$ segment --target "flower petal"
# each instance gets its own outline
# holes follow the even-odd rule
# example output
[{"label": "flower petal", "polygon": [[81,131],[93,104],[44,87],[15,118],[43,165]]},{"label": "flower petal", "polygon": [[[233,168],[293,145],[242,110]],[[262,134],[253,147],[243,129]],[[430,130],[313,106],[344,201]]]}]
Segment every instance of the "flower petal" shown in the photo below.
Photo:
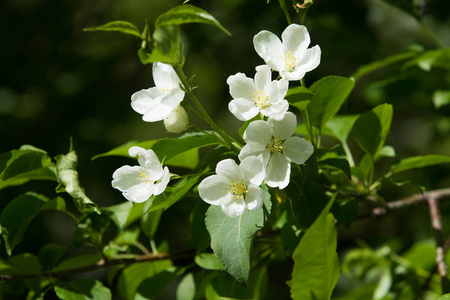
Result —
[{"label": "flower petal", "polygon": [[161,90],[155,87],[153,87],[148,89],[144,89],[134,93],[131,97],[131,105],[134,110],[139,113],[143,114],[157,106],[160,102],[161,98],[163,94]]},{"label": "flower petal", "polygon": [[123,192],[123,196],[128,200],[136,203],[140,203],[148,200],[153,194],[154,186],[153,184],[148,184],[142,183],[140,184],[132,187],[126,191]]},{"label": "flower petal", "polygon": [[296,116],[292,113],[290,112],[286,112],[284,118],[279,121],[273,118],[269,118],[267,122],[271,129],[272,135],[276,138],[283,140],[293,135],[294,132],[297,125],[297,120]]},{"label": "flower petal", "polygon": [[216,167],[216,174],[220,176],[227,179],[228,181],[227,185],[230,184],[230,181],[236,181],[237,178],[242,179],[244,178],[244,174],[243,172],[233,159],[226,159],[219,162]]},{"label": "flower petal", "polygon": [[263,30],[254,36],[253,42],[255,49],[258,54],[266,63],[268,65],[274,70],[279,71],[284,68],[284,64],[281,58],[281,54],[282,54],[281,50],[282,46],[280,39],[276,35],[271,32]]},{"label": "flower petal", "polygon": [[236,217],[240,216],[244,211],[246,206],[244,200],[239,198],[236,198],[236,201],[231,202],[229,205],[225,206],[226,205],[221,205],[222,211],[228,216],[233,218]]},{"label": "flower petal", "polygon": [[266,169],[266,175],[265,180],[267,185],[271,187],[277,187],[281,189],[285,188],[289,183],[290,177],[290,164],[288,160],[281,154],[275,153],[270,159]]},{"label": "flower petal", "polygon": [[250,123],[243,135],[243,139],[248,143],[253,151],[262,151],[266,148],[267,144],[272,136],[271,128],[267,122],[261,120],[257,120]]},{"label": "flower petal", "polygon": [[252,149],[249,144],[246,144],[241,150],[238,156],[239,160],[241,161],[245,159],[246,157],[255,156],[257,157],[262,154],[263,151],[256,151],[252,150]]},{"label": "flower petal", "polygon": [[199,194],[203,201],[209,204],[218,205],[222,202],[226,202],[230,197],[229,192],[228,194],[229,189],[228,184],[229,186],[229,181],[225,178],[221,176],[217,175],[212,175],[202,180],[198,187]]},{"label": "flower petal", "polygon": [[272,82],[271,79],[271,69],[269,65],[261,65],[256,67],[256,73],[254,79],[256,90],[261,91],[265,90],[267,85],[268,85]]},{"label": "flower petal", "polygon": [[284,146],[283,153],[289,160],[298,164],[302,164],[306,162],[313,153],[314,149],[313,145],[308,141],[303,138],[297,137],[290,137],[285,141]]},{"label": "flower petal", "polygon": [[259,112],[259,109],[250,101],[246,99],[242,98],[237,98],[229,102],[228,106],[230,111],[235,117],[241,121],[246,121],[251,119],[256,116]]},{"label": "flower petal", "polygon": [[121,191],[123,195],[127,200],[135,202],[142,202],[147,200],[152,194],[151,185],[146,183],[142,181],[142,178],[140,178],[140,174],[144,173],[145,175],[146,170],[139,166],[132,166],[125,165],[116,170],[113,174],[112,186],[117,189]]},{"label": "flower petal", "polygon": [[272,105],[271,106],[262,110],[261,111],[262,114],[270,118],[272,118],[278,121],[282,120],[285,116],[286,113],[289,108],[289,104],[286,100],[282,100]]},{"label": "flower petal", "polygon": [[247,193],[245,198],[246,206],[249,210],[256,210],[262,207],[263,203],[264,194],[263,189],[256,185],[249,185],[248,188],[248,193]]},{"label": "flower petal", "polygon": [[227,82],[229,86],[229,90],[230,94],[233,98],[242,98],[246,99],[250,101],[254,97],[254,93],[256,92],[254,81],[250,78],[246,77],[246,75],[242,73],[238,73],[228,77]]},{"label": "flower petal", "polygon": [[305,26],[296,24],[291,24],[283,31],[282,36],[282,42],[285,54],[287,51],[291,51],[293,55],[297,54],[299,52],[306,50],[310,43],[310,37],[308,32]]},{"label": "flower petal", "polygon": [[296,70],[300,69],[304,72],[308,72],[314,69],[320,64],[321,56],[321,50],[319,46],[320,45],[315,45],[315,46],[309,49],[308,49],[302,53],[296,66]]},{"label": "flower petal", "polygon": [[156,86],[161,89],[166,89],[179,88],[179,83],[180,81],[176,73],[171,65],[163,63],[158,62],[154,62],[152,68],[153,78]]},{"label": "flower petal", "polygon": [[244,181],[247,186],[248,183],[249,182],[258,186],[261,184],[265,176],[263,164],[262,164],[261,160],[254,156],[251,156],[246,158],[241,162],[240,167],[243,170],[244,174]]},{"label": "flower petal", "polygon": [[163,174],[160,180],[154,184],[154,195],[158,195],[162,193],[166,188],[170,180],[170,173],[168,167],[165,167],[164,170]]}]

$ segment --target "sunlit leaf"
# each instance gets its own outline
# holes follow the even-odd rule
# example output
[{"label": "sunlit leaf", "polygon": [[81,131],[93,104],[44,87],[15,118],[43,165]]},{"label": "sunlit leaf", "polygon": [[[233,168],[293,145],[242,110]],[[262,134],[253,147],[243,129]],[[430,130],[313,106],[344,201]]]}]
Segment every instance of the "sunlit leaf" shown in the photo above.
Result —
[{"label": "sunlit leaf", "polygon": [[339,116],[335,116],[330,120],[326,123],[325,129],[328,129],[330,133],[331,132],[333,137],[337,138],[339,141],[344,142],[346,141],[356,120],[358,119],[359,115],[337,115]]},{"label": "sunlit leaf", "polygon": [[123,203],[112,206],[106,207],[102,207],[100,210],[110,217],[113,222],[115,223],[119,230],[123,230],[141,217],[143,208],[145,203],[133,203],[128,201]]},{"label": "sunlit leaf", "polygon": [[196,286],[194,278],[193,273],[188,273],[180,282],[177,288],[176,297],[177,300],[194,300],[196,292]]},{"label": "sunlit leaf", "polygon": [[212,253],[199,253],[195,258],[195,260],[196,264],[204,269],[209,270],[218,270],[220,271],[225,270],[223,266],[220,262],[216,255]]},{"label": "sunlit leaf", "polygon": [[332,203],[330,202],[311,226],[306,232],[293,254],[294,266],[292,274],[292,280],[287,283],[291,288],[291,295],[292,299],[330,299],[333,290],[341,273],[339,259],[336,252],[337,242],[337,234],[334,216],[328,212]]},{"label": "sunlit leaf", "polygon": [[99,281],[94,279],[76,279],[68,282],[62,281],[57,281],[54,287],[55,292],[59,299],[66,300],[106,300],[111,299],[111,291],[106,287]]},{"label": "sunlit leaf", "polygon": [[113,21],[106,24],[94,27],[85,28],[84,31],[111,31],[120,32],[131,35],[141,38],[141,34],[138,28],[133,24],[126,21]]},{"label": "sunlit leaf", "polygon": [[417,156],[406,158],[391,166],[391,173],[396,174],[407,170],[426,167],[439,164],[450,163],[450,156],[438,155],[427,155],[423,156]]},{"label": "sunlit leaf", "polygon": [[229,36],[232,34],[224,28],[214,17],[204,10],[192,5],[180,5],[159,16],[155,23],[155,27],[158,28],[162,26],[175,25],[179,25],[189,23],[203,23],[216,26]]},{"label": "sunlit leaf", "polygon": [[448,105],[450,102],[450,90],[438,90],[434,92],[433,97],[433,103],[436,109],[438,109],[443,106]]}]

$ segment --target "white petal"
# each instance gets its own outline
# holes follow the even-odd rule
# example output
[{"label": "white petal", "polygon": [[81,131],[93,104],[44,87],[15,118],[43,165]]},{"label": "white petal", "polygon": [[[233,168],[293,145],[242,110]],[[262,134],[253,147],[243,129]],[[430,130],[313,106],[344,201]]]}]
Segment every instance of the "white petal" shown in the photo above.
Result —
[{"label": "white petal", "polygon": [[244,178],[244,174],[243,172],[236,163],[233,159],[226,159],[219,162],[216,167],[216,174],[220,176],[227,179],[228,181],[227,185],[230,184],[230,180],[236,181],[237,178],[242,179]]},{"label": "white petal", "polygon": [[298,164],[302,164],[306,162],[306,160],[314,153],[314,148],[312,144],[303,138],[297,137],[290,137],[285,141],[284,146],[283,153],[289,160]]},{"label": "white petal", "polygon": [[317,45],[303,52],[301,57],[299,57],[299,60],[296,65],[296,70],[301,68],[302,72],[308,72],[314,69],[320,64],[321,56],[321,51],[320,47]]},{"label": "white petal", "polygon": [[167,117],[174,111],[175,107],[166,105],[164,105],[160,103],[144,114],[142,119],[147,122],[153,122],[160,121]]},{"label": "white petal", "polygon": [[179,83],[180,81],[176,73],[171,65],[163,63],[158,62],[154,62],[153,65],[152,69],[153,77],[155,84],[158,88],[170,89],[175,88],[179,88]]},{"label": "white petal", "polygon": [[[258,157],[261,161],[262,160],[262,155],[263,151],[253,151],[249,144],[246,144],[241,150],[238,156],[239,160],[242,161],[247,157],[254,156]],[[266,152],[268,152],[267,150]],[[261,157],[259,157],[260,155]]]},{"label": "white petal", "polygon": [[164,172],[161,178],[158,182],[154,184],[154,195],[158,195],[162,193],[166,188],[170,180],[170,173],[168,168],[166,166],[164,169]]},{"label": "white petal", "polygon": [[242,98],[237,98],[231,101],[230,100],[229,107],[228,105],[230,111],[235,117],[241,121],[246,121],[251,119],[254,117],[259,113],[259,109],[250,101],[246,99]]},{"label": "white petal", "polygon": [[279,71],[284,68],[284,64],[281,58],[281,51],[282,45],[280,39],[274,34],[266,30],[260,32],[254,37],[253,41],[255,49],[258,54],[266,63],[268,65],[274,70]]},{"label": "white petal", "polygon": [[163,95],[162,91],[159,88],[153,87],[148,89],[144,89],[134,93],[131,97],[131,105],[134,110],[139,113],[143,114],[152,109],[160,103],[161,98]]},{"label": "white petal", "polygon": [[230,204],[228,206],[222,205],[221,206],[223,212],[228,216],[233,218],[236,217],[240,216],[244,211],[246,206],[244,200],[239,198],[238,200],[236,197],[236,201],[234,201]]},{"label": "white petal", "polygon": [[142,183],[140,184],[132,187],[126,191],[123,192],[124,197],[128,200],[136,203],[140,203],[148,200],[153,194],[154,186],[153,184],[148,184]]},{"label": "white petal", "polygon": [[306,50],[310,43],[310,37],[308,32],[305,26],[296,24],[291,24],[283,31],[282,36],[282,41],[285,52],[290,51],[295,55],[297,52]]},{"label": "white petal", "polygon": [[282,154],[276,153],[270,158],[268,165],[266,169],[266,176],[265,180],[267,185],[271,187],[277,187],[281,189],[285,188],[289,183],[290,177],[290,163]]},{"label": "white petal", "polygon": [[278,99],[283,100],[285,96],[287,93],[289,86],[289,81],[287,80],[282,79],[277,81],[278,95]]},{"label": "white petal", "polygon": [[271,128],[267,122],[261,120],[257,120],[250,123],[243,135],[243,139],[249,144],[253,151],[262,151],[266,148],[267,144],[272,136]]},{"label": "white petal", "polygon": [[238,73],[236,74],[228,77],[227,82],[229,86],[229,91],[231,96],[236,99],[237,98],[242,98],[246,99],[250,101],[254,97],[254,93],[256,92],[255,86],[253,80],[250,78],[246,77],[246,75],[242,73]]},{"label": "white petal", "polygon": [[164,120],[164,125],[167,131],[173,133],[180,133],[188,129],[189,122],[187,114],[185,110],[182,106],[178,105],[176,109],[166,118]]},{"label": "white petal", "polygon": [[240,167],[243,170],[244,174],[244,181],[247,186],[248,183],[249,182],[258,186],[261,184],[265,176],[263,164],[262,164],[261,160],[254,156],[251,156],[246,158],[241,162]]},{"label": "white petal", "polygon": [[[136,157],[140,155],[140,154],[145,155],[145,154],[147,151],[147,150],[141,147],[136,146],[132,146],[134,147],[129,148],[128,152],[130,157]],[[150,151],[154,152],[151,150],[150,150]]]},{"label": "white petal", "polygon": [[229,189],[228,184],[229,186],[229,182],[227,179],[217,175],[212,175],[202,180],[198,187],[199,194],[203,201],[209,204],[218,205],[222,202],[226,202],[230,197],[229,192],[228,194]]},{"label": "white petal", "polygon": [[272,82],[271,79],[271,69],[269,65],[261,65],[256,67],[256,72],[254,80],[255,84],[256,90],[261,91],[265,90],[267,85],[268,85]]},{"label": "white petal", "polygon": [[274,137],[283,140],[293,135],[294,132],[297,125],[297,120],[296,116],[292,113],[291,112],[287,112],[282,120],[278,121],[273,118],[269,118],[267,122],[269,125],[271,129],[271,131]]},{"label": "white petal", "polygon": [[183,99],[185,93],[178,87],[176,87],[164,93],[162,97],[160,102],[164,105],[173,107],[175,109],[180,103]]},{"label": "white petal", "polygon": [[290,81],[297,81],[301,79],[305,76],[305,72],[303,72],[303,69],[299,68],[292,71],[280,71],[280,77],[281,75],[283,79]]},{"label": "white petal", "polygon": [[142,202],[147,200],[152,194],[151,188],[151,184],[146,184],[148,183],[142,181],[141,174],[140,172],[145,173],[145,169],[139,166],[133,166],[133,167],[126,165],[118,169],[113,173],[113,177],[112,186],[117,189],[121,191],[123,195],[127,200],[135,202]]},{"label": "white petal", "polygon": [[264,193],[262,189],[259,186],[255,185],[249,185],[248,188],[248,192],[246,195],[245,199],[246,205],[249,210],[256,210],[262,207],[263,203]]},{"label": "white petal", "polygon": [[265,109],[261,110],[261,113],[266,116],[270,118],[272,118],[278,121],[282,120],[285,116],[286,113],[289,108],[289,103],[285,100],[283,100],[276,103]]}]

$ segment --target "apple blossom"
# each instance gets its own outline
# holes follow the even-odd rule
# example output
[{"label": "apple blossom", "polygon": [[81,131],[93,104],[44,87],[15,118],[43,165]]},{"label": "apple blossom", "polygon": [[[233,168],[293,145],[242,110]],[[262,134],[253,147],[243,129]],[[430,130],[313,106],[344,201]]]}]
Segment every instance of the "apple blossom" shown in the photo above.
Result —
[{"label": "apple blossom", "polygon": [[226,159],[219,162],[216,167],[216,175],[212,175],[202,180],[198,188],[200,196],[206,203],[214,205],[220,205],[224,213],[231,217],[236,217],[242,214],[246,208],[250,210],[260,209],[263,203],[264,192],[260,186],[264,177],[264,169],[261,161],[255,157],[249,157],[241,161],[241,165],[237,165],[235,161],[231,159]]},{"label": "apple blossom", "polygon": [[247,121],[254,117],[260,112],[265,116],[277,119],[281,119],[289,108],[289,104],[284,98],[288,89],[288,81],[283,79],[271,81],[271,71],[270,66],[266,65],[256,66],[256,72],[254,80],[241,73],[230,76],[227,80],[231,95],[234,99],[229,104],[229,109],[240,121]]},{"label": "apple blossom", "polygon": [[152,69],[154,82],[156,86],[146,89],[141,90],[133,94],[131,98],[131,107],[137,112],[143,115],[142,119],[147,122],[151,122],[160,121],[170,116],[172,112],[176,109],[184,97],[184,91],[179,87],[180,81],[176,73],[171,65],[158,62],[155,62]]},{"label": "apple blossom", "polygon": [[134,146],[129,149],[129,155],[133,157],[138,157],[139,166],[131,166],[125,165],[116,170],[113,174],[112,186],[121,191],[123,195],[127,200],[138,203],[143,202],[150,198],[153,195],[160,195],[165,189],[170,180],[170,175],[168,167],[162,167],[158,158],[152,150],[146,150],[140,147]]},{"label": "apple blossom", "polygon": [[268,186],[282,189],[286,187],[289,183],[290,178],[291,162],[302,164],[312,155],[314,149],[311,143],[302,138],[293,135],[297,124],[296,116],[292,112],[287,112],[284,118],[280,121],[270,118],[266,121],[260,120],[254,121],[250,123],[245,132],[243,138],[247,143],[241,150],[239,157],[241,161],[253,156],[257,156],[262,162],[265,168],[265,181]]},{"label": "apple blossom", "polygon": [[174,111],[166,118],[164,120],[164,125],[167,131],[173,133],[179,133],[185,131],[188,127],[188,123],[189,123],[187,114],[185,110],[182,106],[178,105]]},{"label": "apple blossom", "polygon": [[310,42],[310,36],[305,26],[296,24],[291,24],[282,32],[282,42],[276,35],[271,32],[264,30],[255,35],[253,41],[255,49],[259,56],[274,70],[279,72],[282,78],[292,81],[302,79],[306,73],[314,69],[319,65],[321,56],[321,48],[317,45],[308,49]]}]

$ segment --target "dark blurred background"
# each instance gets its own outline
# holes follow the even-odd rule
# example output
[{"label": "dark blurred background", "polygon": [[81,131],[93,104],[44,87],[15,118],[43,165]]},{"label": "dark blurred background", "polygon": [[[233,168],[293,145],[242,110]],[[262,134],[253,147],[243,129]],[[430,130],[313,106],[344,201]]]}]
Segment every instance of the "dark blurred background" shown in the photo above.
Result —
[{"label": "dark blurred background", "polygon": [[[124,158],[103,158],[91,161],[92,157],[132,140],[145,140],[168,136],[161,122],[146,124],[130,105],[130,97],[136,91],[153,86],[151,65],[142,66],[136,53],[141,44],[135,38],[118,33],[83,32],[83,28],[97,26],[115,20],[130,21],[142,30],[146,19],[152,24],[158,15],[183,2],[171,0],[158,1],[120,0],[113,1],[61,0],[15,0],[0,2],[0,153],[28,144],[44,149],[52,156],[68,152],[71,136],[78,156],[80,180],[88,196],[101,207],[123,202],[124,198],[110,186],[112,172],[121,165],[132,162]],[[253,78],[256,66],[264,63],[253,49],[252,38],[263,28],[280,35],[287,23],[277,1],[253,0],[205,0],[190,2],[212,13],[233,35],[229,37],[215,27],[201,24],[183,25],[181,31],[186,56],[185,73],[189,76],[195,75],[194,83],[200,87],[194,92],[220,126],[234,133],[242,124],[229,113],[227,106],[230,98],[226,78],[240,71]],[[351,76],[360,66],[410,48],[437,49],[437,45],[417,20],[404,12],[380,0],[317,1],[308,12],[305,22],[311,36],[311,46],[319,44],[322,50],[321,65],[305,77],[308,86],[321,77],[329,75]],[[427,71],[415,67],[399,72],[401,64],[362,77],[341,112],[347,114],[362,113],[382,103],[391,103],[394,107],[394,120],[387,144],[396,147],[397,157],[382,160],[380,168],[385,171],[394,160],[414,155],[435,154],[450,155],[450,107],[433,108],[432,99],[435,90],[450,90],[449,69]],[[340,233],[342,247],[358,238],[363,238],[376,245],[380,239],[393,239],[400,234],[411,242],[419,238],[421,229],[426,237],[430,232],[427,211],[418,209],[411,222],[411,215],[376,223],[364,222]],[[424,1],[423,21],[446,46],[450,46],[450,1]],[[27,236],[36,241],[23,247],[28,251],[37,250],[45,242],[62,239],[70,245],[69,227],[73,225],[62,216],[51,216],[63,225],[54,227],[54,221],[36,220],[46,230],[30,228]],[[162,222],[162,233],[176,246],[183,246],[179,238],[187,229],[180,229],[187,220],[187,209],[174,207],[162,218],[180,217],[180,223]],[[430,189],[450,186],[449,165],[429,168],[406,175],[424,177],[424,184]],[[398,188],[389,186],[382,192],[389,201],[418,191],[413,185]],[[40,191],[53,198],[55,183],[33,182],[25,185],[27,189]],[[23,191],[23,186],[0,191],[0,208]],[[193,122],[205,129],[206,124],[192,116]],[[357,162],[361,154],[355,144],[350,145],[355,149]],[[294,22],[300,22],[290,10]]]}]

